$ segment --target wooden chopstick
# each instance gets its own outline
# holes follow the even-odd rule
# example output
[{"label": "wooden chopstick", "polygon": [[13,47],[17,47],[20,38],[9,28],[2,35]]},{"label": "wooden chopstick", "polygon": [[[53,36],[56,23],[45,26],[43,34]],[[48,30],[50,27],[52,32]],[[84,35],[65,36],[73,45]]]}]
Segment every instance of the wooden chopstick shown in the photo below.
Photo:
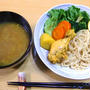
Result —
[{"label": "wooden chopstick", "polygon": [[83,82],[77,83],[67,83],[63,82],[65,83],[55,82],[8,82],[8,85],[13,85],[20,86],[33,87],[41,87],[54,88],[72,88],[76,89],[74,88],[81,89],[90,89],[90,83],[81,83]]}]

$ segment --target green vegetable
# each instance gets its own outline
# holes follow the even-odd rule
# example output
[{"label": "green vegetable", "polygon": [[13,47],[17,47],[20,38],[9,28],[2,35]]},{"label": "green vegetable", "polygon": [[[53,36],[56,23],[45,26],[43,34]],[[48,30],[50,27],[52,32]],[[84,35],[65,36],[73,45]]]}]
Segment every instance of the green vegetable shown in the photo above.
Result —
[{"label": "green vegetable", "polygon": [[52,33],[52,31],[57,25],[58,24],[57,21],[55,21],[49,18],[48,20],[47,18],[47,22],[46,20],[44,28],[45,33],[48,33],[50,36]]},{"label": "green vegetable", "polygon": [[69,8],[67,11],[67,17],[68,19],[71,24],[72,28],[76,29],[75,30],[75,32],[77,32],[82,29],[87,29],[88,27],[88,23],[90,19],[90,17],[86,11],[80,11],[80,8],[78,8],[74,6],[70,7]]},{"label": "green vegetable", "polygon": [[44,32],[50,34],[48,35],[52,35],[52,32],[54,28],[58,25],[58,23],[64,20],[69,21],[70,22],[73,29],[75,29],[75,32],[77,32],[82,29],[87,29],[88,27],[88,22],[90,21],[90,17],[86,11],[80,11],[80,8],[77,8],[76,6],[72,6],[67,9],[69,10],[59,9],[53,9],[48,12],[48,16],[50,17],[46,20],[44,27]]},{"label": "green vegetable", "polygon": [[59,22],[63,20],[67,20],[65,12],[63,9],[52,9],[52,10],[48,12],[48,14],[49,18],[47,19],[45,23],[44,28],[45,33],[49,33],[47,34],[52,35],[52,33],[53,29],[57,26]]},{"label": "green vegetable", "polygon": [[70,7],[69,8],[66,12],[67,16],[67,19],[70,21],[76,21],[80,14],[80,8],[78,8],[74,6]]}]

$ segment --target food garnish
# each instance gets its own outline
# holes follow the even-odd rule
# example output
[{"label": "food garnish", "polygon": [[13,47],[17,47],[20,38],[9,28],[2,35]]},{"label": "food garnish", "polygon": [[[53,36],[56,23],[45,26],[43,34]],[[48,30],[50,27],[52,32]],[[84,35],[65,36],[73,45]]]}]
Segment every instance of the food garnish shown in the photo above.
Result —
[{"label": "food garnish", "polygon": [[65,35],[67,31],[71,29],[71,24],[67,21],[63,20],[65,21],[61,21],[52,32],[52,37],[56,40],[58,40],[64,38]]}]

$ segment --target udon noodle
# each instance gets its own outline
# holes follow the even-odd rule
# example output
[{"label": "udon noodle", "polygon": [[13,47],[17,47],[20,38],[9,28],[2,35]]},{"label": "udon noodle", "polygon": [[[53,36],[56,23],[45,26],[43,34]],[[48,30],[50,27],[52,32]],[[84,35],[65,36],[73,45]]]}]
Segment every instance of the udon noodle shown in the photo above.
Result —
[{"label": "udon noodle", "polygon": [[74,69],[84,69],[90,65],[90,32],[87,30],[80,30],[75,37],[76,38],[72,38],[74,39],[70,41],[69,46],[69,50],[67,51],[68,59],[67,60],[63,60],[61,63],[62,66],[68,66]]}]

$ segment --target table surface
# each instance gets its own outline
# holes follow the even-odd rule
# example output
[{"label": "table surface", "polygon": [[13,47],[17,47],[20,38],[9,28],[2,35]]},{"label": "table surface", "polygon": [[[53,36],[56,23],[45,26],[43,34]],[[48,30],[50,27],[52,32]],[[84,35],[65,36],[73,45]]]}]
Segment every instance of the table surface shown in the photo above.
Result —
[{"label": "table surface", "polygon": [[[18,90],[18,87],[14,86],[9,86],[7,85],[7,81],[16,81],[18,80],[17,76],[18,72],[25,72],[26,74],[26,79],[27,81],[38,82],[44,82],[42,81],[50,82],[61,81],[61,82],[65,81],[68,82],[72,82],[76,80],[72,80],[61,77],[55,74],[48,69],[41,61],[38,57],[36,53],[35,55],[34,52],[33,54],[34,48],[33,46],[28,57],[23,64],[16,68],[8,69],[4,69],[0,70],[0,90]],[[20,14],[25,17],[31,26],[32,30],[32,32],[33,32],[38,19],[39,19],[42,14],[50,8],[56,5],[67,3],[81,4],[90,7],[90,0],[43,0],[45,1],[41,0],[0,0],[0,11],[11,11],[16,12]],[[59,90],[61,89],[43,88],[36,88],[32,87],[34,88],[27,88],[27,90]],[[90,80],[90,79],[86,80],[82,80],[82,82],[89,82]],[[75,81],[77,82],[81,81],[79,80],[80,81]],[[34,59],[33,57],[34,55]],[[63,90],[65,90],[64,88]]]}]

